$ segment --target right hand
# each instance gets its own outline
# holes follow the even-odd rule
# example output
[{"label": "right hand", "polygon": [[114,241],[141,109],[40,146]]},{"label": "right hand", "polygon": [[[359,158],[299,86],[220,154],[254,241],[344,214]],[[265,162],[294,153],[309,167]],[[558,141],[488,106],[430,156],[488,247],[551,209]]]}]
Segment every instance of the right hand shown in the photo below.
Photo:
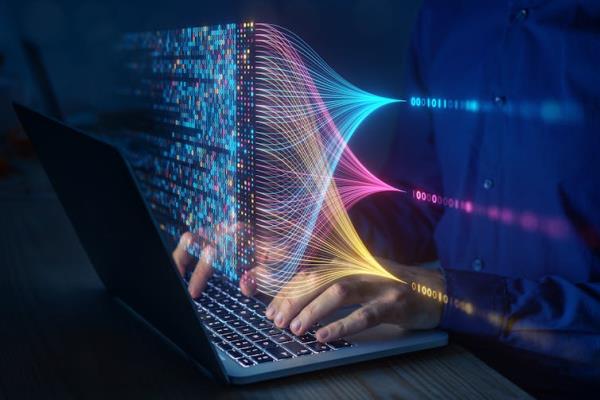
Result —
[{"label": "right hand", "polygon": [[[206,286],[213,273],[212,261],[214,254],[214,246],[209,244],[202,249],[200,258],[198,260],[188,252],[188,249],[195,239],[191,232],[186,232],[181,236],[178,244],[172,254],[173,259],[179,272],[182,276],[189,270],[193,270],[188,287],[189,292],[192,298],[198,298]],[[240,279],[240,289],[245,296],[253,296],[257,290],[255,275],[254,271],[250,270],[244,272]]]}]

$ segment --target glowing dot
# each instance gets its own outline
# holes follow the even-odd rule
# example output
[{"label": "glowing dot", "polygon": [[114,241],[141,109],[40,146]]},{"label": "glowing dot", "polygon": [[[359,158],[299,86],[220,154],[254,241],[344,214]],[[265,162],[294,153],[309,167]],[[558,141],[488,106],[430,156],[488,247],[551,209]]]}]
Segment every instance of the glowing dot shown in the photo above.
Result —
[{"label": "glowing dot", "polygon": [[471,213],[473,210],[473,204],[469,201],[468,201],[464,203],[464,209],[467,213]]},{"label": "glowing dot", "polygon": [[493,206],[488,209],[488,213],[487,213],[489,218],[494,220],[499,218],[499,213],[500,215],[499,209],[496,207]]},{"label": "glowing dot", "polygon": [[474,308],[472,304],[470,303],[465,303],[463,307],[463,309],[468,315],[472,315],[474,311]]},{"label": "glowing dot", "polygon": [[537,229],[539,225],[539,221],[537,217],[533,214],[529,212],[527,212],[522,214],[520,221],[522,227],[527,230],[532,231]]},{"label": "glowing dot", "polygon": [[512,211],[508,209],[504,209],[501,213],[501,220],[506,224],[512,224],[514,221],[514,215]]}]

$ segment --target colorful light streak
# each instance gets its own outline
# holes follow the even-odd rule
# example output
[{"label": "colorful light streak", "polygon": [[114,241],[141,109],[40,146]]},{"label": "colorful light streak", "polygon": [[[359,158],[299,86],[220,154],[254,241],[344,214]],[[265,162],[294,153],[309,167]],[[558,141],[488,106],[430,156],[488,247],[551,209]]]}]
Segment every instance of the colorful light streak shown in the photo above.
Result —
[{"label": "colorful light streak", "polygon": [[[257,280],[259,291],[274,296],[300,271],[308,269],[318,278],[310,280],[294,280],[293,287],[286,291],[291,296],[299,296],[346,276],[358,274],[371,274],[405,282],[386,271],[367,249],[349,219],[346,208],[382,183],[364,168],[349,175],[347,169],[360,164],[345,145],[362,121],[377,108],[399,101],[373,95],[357,88],[339,76],[305,43],[289,31],[268,24],[256,24],[256,235],[256,258],[261,261]],[[346,199],[344,203],[333,176],[341,157],[344,161],[340,184]],[[357,190],[352,184],[357,176],[367,177],[365,186]]]},{"label": "colorful light streak", "polygon": [[420,202],[424,202],[464,212],[468,214],[485,217],[493,221],[516,227],[528,232],[539,233],[553,239],[563,239],[569,236],[571,232],[568,222],[562,218],[549,216],[542,216],[530,211],[516,211],[508,208],[495,205],[482,205],[466,200],[462,200],[420,190],[412,190],[411,193],[413,199]]},{"label": "colorful light streak", "polygon": [[464,111],[474,113],[499,113],[519,118],[531,120],[540,120],[545,123],[556,124],[577,124],[584,121],[584,113],[587,108],[594,108],[570,101],[551,99],[546,99],[538,101],[524,100],[509,100],[502,96],[497,96],[489,100],[463,99],[458,99],[438,97],[428,97],[412,96],[407,103],[414,108],[427,109],[438,112],[453,111]]},{"label": "colorful light streak", "polygon": [[354,205],[362,199],[373,194],[383,192],[395,192],[404,193],[405,191],[394,187],[384,182],[367,169],[354,154],[347,145],[343,152],[337,167],[334,173],[334,179],[340,195],[342,202],[348,211]]}]

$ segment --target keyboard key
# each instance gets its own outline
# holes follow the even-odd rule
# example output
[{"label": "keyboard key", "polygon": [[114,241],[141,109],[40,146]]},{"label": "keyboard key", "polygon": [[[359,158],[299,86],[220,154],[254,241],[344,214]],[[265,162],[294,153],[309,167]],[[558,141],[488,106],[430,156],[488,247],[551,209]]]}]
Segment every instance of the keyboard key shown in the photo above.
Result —
[{"label": "keyboard key", "polygon": [[251,345],[253,344],[247,341],[248,340],[241,339],[232,342],[233,346],[234,346],[239,349],[242,349],[253,346]]},{"label": "keyboard key", "polygon": [[253,347],[246,348],[242,350],[243,353],[248,356],[255,356],[264,354],[262,350],[258,348],[253,346]]},{"label": "keyboard key", "polygon": [[338,349],[352,346],[352,344],[347,341],[343,339],[339,339],[331,342],[328,342],[327,344],[335,349]]},{"label": "keyboard key", "polygon": [[279,343],[279,344],[291,341],[291,339],[288,335],[284,334],[281,334],[273,336],[270,338],[277,343]]},{"label": "keyboard key", "polygon": [[234,303],[234,300],[228,297],[222,298],[224,299],[219,300],[219,304],[220,304],[226,307],[227,308]]},{"label": "keyboard key", "polygon": [[[212,300],[208,297],[206,296],[202,296],[199,298],[194,302],[198,303],[203,306],[206,307],[211,304],[213,304]],[[209,306],[212,307],[212,306],[213,305]]]},{"label": "keyboard key", "polygon": [[325,344],[317,342],[313,342],[306,345],[311,349],[311,350],[318,353],[319,352],[329,351],[331,349]]},{"label": "keyboard key", "polygon": [[272,362],[273,360],[273,358],[266,354],[261,354],[263,355],[253,356],[252,358],[255,362],[259,363]]},{"label": "keyboard key", "polygon": [[319,324],[314,324],[312,328],[307,331],[309,333],[313,335],[315,335],[317,330],[321,328],[322,326]]},{"label": "keyboard key", "polygon": [[233,333],[233,330],[230,328],[226,326],[225,326],[221,323],[222,326],[221,327],[213,328],[214,332],[222,336],[225,335]]},{"label": "keyboard key", "polygon": [[209,340],[213,342],[220,342],[221,340],[222,339],[218,336],[214,334],[209,334]]},{"label": "keyboard key", "polygon": [[265,320],[261,320],[253,325],[259,329],[262,329],[269,328],[273,327],[273,324],[270,322]]},{"label": "keyboard key", "polygon": [[221,317],[229,313],[224,309],[219,307],[220,308],[213,308],[211,311],[212,313],[218,317]]},{"label": "keyboard key", "polygon": [[293,356],[290,352],[283,348],[278,346],[274,346],[276,347],[268,347],[264,349],[270,354],[277,359],[285,359],[290,358]]},{"label": "keyboard key", "polygon": [[297,338],[300,342],[304,343],[308,343],[316,341],[316,337],[311,334],[307,333],[298,337]]},{"label": "keyboard key", "polygon": [[230,342],[239,340],[243,339],[239,334],[235,333],[229,333],[222,336],[225,340]]},{"label": "keyboard key", "polygon": [[229,350],[227,352],[228,355],[235,359],[239,358],[243,356],[243,354],[237,350],[233,349]]},{"label": "keyboard key", "polygon": [[228,288],[224,291],[226,292],[233,298],[238,299],[244,297],[237,287],[233,288]]},{"label": "keyboard key", "polygon": [[273,328],[275,327],[272,328],[263,330],[263,333],[267,335],[268,336],[274,336],[278,335],[282,333],[282,331],[277,328]]},{"label": "keyboard key", "polygon": [[201,320],[205,322],[209,321],[215,318],[210,315],[210,314],[202,309],[198,311],[198,314]]},{"label": "keyboard key", "polygon": [[256,330],[251,327],[246,325],[238,329],[240,333],[245,334],[243,335],[248,335],[256,333]]},{"label": "keyboard key", "polygon": [[237,329],[242,327],[246,326],[244,322],[236,318],[228,322],[228,324],[232,327]]},{"label": "keyboard key", "polygon": [[232,349],[232,346],[229,344],[225,342],[223,342],[218,344],[218,347],[224,351],[226,351],[226,352]]},{"label": "keyboard key", "polygon": [[205,326],[207,326],[212,329],[215,330],[217,329],[225,326],[222,322],[213,318],[212,321],[208,322],[205,321]]},{"label": "keyboard key", "polygon": [[224,315],[220,317],[223,321],[229,322],[236,319],[236,317],[232,314],[229,313],[229,314]]},{"label": "keyboard key", "polygon": [[246,335],[250,341],[258,341],[266,339],[266,336],[256,332],[257,333],[254,333]]},{"label": "keyboard key", "polygon": [[254,365],[253,361],[245,357],[243,357],[236,360],[238,363],[244,367],[248,367]]},{"label": "keyboard key", "polygon": [[242,306],[240,304],[231,302],[233,303],[229,304],[228,303],[225,307],[231,311],[235,312],[236,311],[242,309]]},{"label": "keyboard key", "polygon": [[288,351],[297,356],[312,354],[312,351],[307,348],[301,344],[293,341],[283,344],[283,345]]},{"label": "keyboard key", "polygon": [[249,307],[252,309],[256,312],[260,314],[262,314],[265,312],[266,308],[264,305],[257,302],[253,304]]},{"label": "keyboard key", "polygon": [[254,326],[256,324],[261,321],[261,320],[262,319],[255,315],[251,315],[253,316],[247,316],[249,317],[245,318],[246,321]]},{"label": "keyboard key", "polygon": [[240,317],[245,320],[247,320],[247,318],[254,317],[254,313],[253,313],[249,310],[241,309],[243,310],[239,310],[236,314]]},{"label": "keyboard key", "polygon": [[277,345],[276,343],[268,339],[264,340],[263,340],[255,342],[255,344],[264,348],[271,347],[276,347]]},{"label": "keyboard key", "polygon": [[219,291],[215,293],[211,295],[210,294],[210,298],[216,301],[220,301],[223,299],[227,298],[227,296],[222,292]]}]

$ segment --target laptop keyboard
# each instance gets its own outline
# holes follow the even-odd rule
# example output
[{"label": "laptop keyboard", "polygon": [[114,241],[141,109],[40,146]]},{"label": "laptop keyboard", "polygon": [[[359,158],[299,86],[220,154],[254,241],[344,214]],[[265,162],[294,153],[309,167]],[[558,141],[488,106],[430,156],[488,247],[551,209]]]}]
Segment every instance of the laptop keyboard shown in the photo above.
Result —
[{"label": "laptop keyboard", "polygon": [[266,305],[258,299],[245,297],[236,285],[226,278],[216,274],[209,281],[207,287],[200,298],[194,300],[204,326],[210,331],[210,339],[216,346],[243,367],[248,367],[259,364],[273,362],[284,359],[313,355],[328,351],[333,351],[354,346],[348,340],[341,339],[326,343],[320,343],[316,341],[315,334],[321,325],[316,324],[302,336],[296,336],[287,329],[279,329],[265,317]]}]

